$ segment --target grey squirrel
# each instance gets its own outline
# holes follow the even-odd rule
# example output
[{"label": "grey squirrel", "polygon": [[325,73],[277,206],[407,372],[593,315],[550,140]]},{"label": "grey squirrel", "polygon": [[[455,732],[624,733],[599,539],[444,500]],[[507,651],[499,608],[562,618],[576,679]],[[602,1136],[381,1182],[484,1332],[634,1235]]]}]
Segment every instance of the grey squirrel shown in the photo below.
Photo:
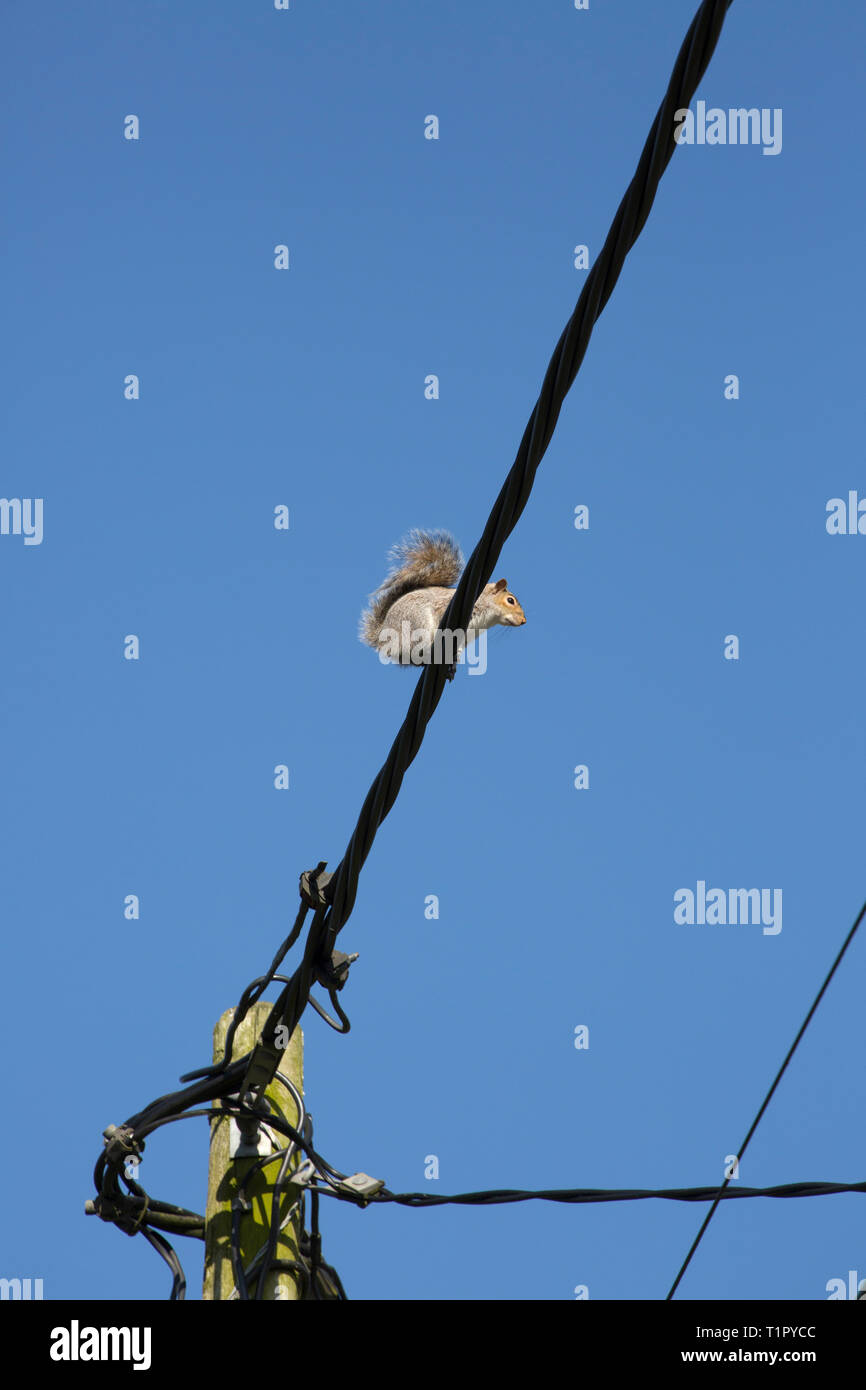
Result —
[{"label": "grey squirrel", "polygon": [[465,647],[475,641],[479,633],[495,625],[518,626],[526,623],[524,610],[503,579],[487,584],[473,607],[467,632],[442,632],[434,645],[434,635],[452,598],[463,567],[462,553],[454,539],[447,532],[412,530],[388,555],[394,567],[373,595],[361,619],[359,638],[379,652],[381,659],[405,665],[447,664],[451,679],[455,664]]}]

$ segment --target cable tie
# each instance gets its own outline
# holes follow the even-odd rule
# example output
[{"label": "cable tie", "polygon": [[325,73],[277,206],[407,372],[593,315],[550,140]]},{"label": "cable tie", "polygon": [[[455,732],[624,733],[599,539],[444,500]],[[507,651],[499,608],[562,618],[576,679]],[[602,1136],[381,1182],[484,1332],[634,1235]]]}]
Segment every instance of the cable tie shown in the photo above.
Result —
[{"label": "cable tie", "polygon": [[147,1213],[150,1203],[150,1194],[144,1193],[144,1203],[138,1216],[132,1224],[131,1229],[126,1230],[126,1233],[131,1236],[136,1234],[141,1226]]}]

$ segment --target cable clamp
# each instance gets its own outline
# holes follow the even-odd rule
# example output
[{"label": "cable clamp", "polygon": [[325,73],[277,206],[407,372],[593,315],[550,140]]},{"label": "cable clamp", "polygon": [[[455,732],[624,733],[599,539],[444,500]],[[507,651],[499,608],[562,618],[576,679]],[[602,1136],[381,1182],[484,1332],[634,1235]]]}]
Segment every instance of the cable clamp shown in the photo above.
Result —
[{"label": "cable clamp", "polygon": [[305,903],[315,911],[325,909],[329,903],[327,895],[327,889],[334,875],[323,872],[328,861],[320,861],[315,870],[305,871],[300,875],[299,886],[300,896]]},{"label": "cable clamp", "polygon": [[385,1188],[385,1181],[373,1178],[364,1173],[357,1173],[337,1184],[338,1188],[350,1192],[352,1195],[366,1199],[376,1195]]},{"label": "cable clamp", "polygon": [[145,1147],[145,1141],[136,1138],[134,1130],[128,1126],[119,1126],[109,1125],[103,1132],[105,1143],[105,1154],[106,1160],[111,1167],[118,1168],[125,1165],[127,1160],[132,1157],[140,1157]]},{"label": "cable clamp", "polygon": [[359,957],[359,952],[349,954],[335,950],[331,954],[329,961],[323,958],[315,962],[314,970],[317,981],[328,990],[341,990],[349,978],[349,968]]},{"label": "cable clamp", "polygon": [[310,1189],[313,1185],[322,1186],[332,1186],[321,1175],[312,1160],[306,1159],[298,1168],[291,1173],[289,1181],[294,1185]]},{"label": "cable clamp", "polygon": [[280,1059],[283,1054],[276,1044],[259,1041],[251,1052],[245,1076],[239,1094],[245,1098],[248,1092],[263,1089],[272,1082],[278,1069]]}]

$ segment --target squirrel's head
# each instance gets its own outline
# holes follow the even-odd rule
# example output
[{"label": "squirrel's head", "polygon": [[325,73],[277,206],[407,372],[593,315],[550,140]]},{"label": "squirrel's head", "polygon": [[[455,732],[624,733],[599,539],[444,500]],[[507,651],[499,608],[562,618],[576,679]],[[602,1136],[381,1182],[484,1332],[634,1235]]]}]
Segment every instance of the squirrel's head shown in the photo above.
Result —
[{"label": "squirrel's head", "polygon": [[482,593],[492,602],[496,615],[496,622],[503,625],[512,626],[518,626],[526,624],[526,618],[523,608],[515,595],[508,590],[507,581],[503,578],[487,585]]}]

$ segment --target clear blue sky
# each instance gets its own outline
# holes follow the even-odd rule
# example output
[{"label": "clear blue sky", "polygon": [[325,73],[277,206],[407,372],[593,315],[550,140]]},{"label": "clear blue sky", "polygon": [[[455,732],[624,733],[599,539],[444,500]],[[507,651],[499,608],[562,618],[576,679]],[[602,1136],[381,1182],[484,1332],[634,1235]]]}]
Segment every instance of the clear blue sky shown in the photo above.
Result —
[{"label": "clear blue sky", "polygon": [[[571,261],[579,242],[596,255],[633,170],[697,0],[520,3],[291,3],[104,3],[17,6],[4,17],[3,178],[6,224],[3,496],[45,499],[42,544],[2,535],[4,1026],[8,1086],[3,1275],[43,1277],[46,1298],[165,1298],[171,1281],[152,1250],[83,1215],[104,1125],[120,1122],[209,1060],[212,1023],[268,961],[296,913],[298,873],[325,857],[334,868],[408,705],[416,675],[383,667],[356,639],[357,618],[394,542],[412,526],[446,527],[471,551],[512,460],[550,355],[586,277]],[[783,109],[783,150],[698,145],[678,149],[570,394],[528,506],[497,567],[526,606],[526,628],[492,633],[484,677],[457,674],[369,858],[341,948],[362,953],[342,998],[354,1025],[346,1038],[306,1014],[306,1085],[318,1146],[338,1168],[383,1176],[393,1190],[704,1185],[720,1180],[866,892],[863,840],[863,536],[828,536],[826,502],[866,488],[862,451],[863,12],[847,2],[734,4],[699,96],[713,106]],[[593,1299],[663,1298],[706,1208],[646,1204],[360,1211],[325,1204],[323,1249],[354,1298],[567,1300],[584,1283]],[[863,1178],[862,998],[866,940],[857,939],[760,1128],[739,1175],[746,1185]],[[693,1299],[825,1298],[828,1279],[866,1272],[862,1196],[729,1203],[719,1211],[679,1292]],[[140,1177],[154,1197],[204,1209],[207,1124],[191,1119],[150,1139]],[[783,929],[674,923],[675,891],[707,887],[783,889]],[[200,1292],[201,1246],[178,1242],[194,1298]],[[140,638],[140,661],[123,659],[126,634]],[[288,533],[271,525],[278,504],[291,508]],[[140,117],[140,140],[122,138],[126,115]],[[273,269],[278,243],[290,246],[290,270]],[[290,791],[272,787],[279,763],[290,766]],[[129,893],[140,895],[140,920],[123,920]],[[140,400],[123,399],[127,374],[140,377]],[[589,790],[573,789],[575,765],[589,766]],[[424,1182],[428,1154],[439,1156],[439,1183]],[[576,505],[590,506],[590,529],[574,530]],[[739,636],[739,661],[723,659],[726,635]],[[440,400],[424,399],[427,374],[439,375]],[[740,400],[724,400],[727,374],[739,376]],[[439,141],[423,138],[427,115],[440,117]],[[440,896],[439,920],[424,918],[426,895]]]}]

